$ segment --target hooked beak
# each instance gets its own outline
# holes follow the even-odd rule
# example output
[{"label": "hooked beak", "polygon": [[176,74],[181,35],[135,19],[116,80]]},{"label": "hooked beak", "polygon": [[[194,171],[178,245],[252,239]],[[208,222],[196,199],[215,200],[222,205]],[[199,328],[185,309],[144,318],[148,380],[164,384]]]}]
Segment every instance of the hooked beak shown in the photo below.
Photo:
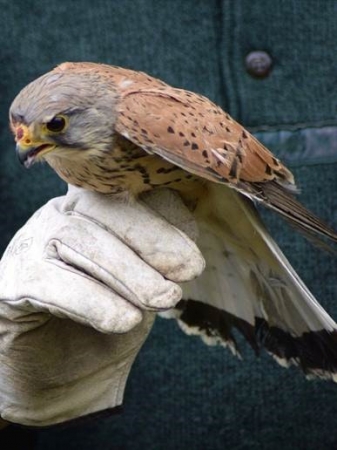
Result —
[{"label": "hooked beak", "polygon": [[16,148],[16,153],[19,160],[21,164],[25,166],[28,170],[37,160],[37,155],[39,158],[50,151],[55,147],[54,145],[45,143],[46,144],[40,144],[28,146],[17,143]]},{"label": "hooked beak", "polygon": [[28,127],[24,125],[20,125],[15,131],[16,137],[16,153],[20,163],[24,165],[27,169],[31,167],[37,160],[42,158],[41,157],[55,148],[54,144],[43,142],[37,142],[32,138],[32,134]]}]

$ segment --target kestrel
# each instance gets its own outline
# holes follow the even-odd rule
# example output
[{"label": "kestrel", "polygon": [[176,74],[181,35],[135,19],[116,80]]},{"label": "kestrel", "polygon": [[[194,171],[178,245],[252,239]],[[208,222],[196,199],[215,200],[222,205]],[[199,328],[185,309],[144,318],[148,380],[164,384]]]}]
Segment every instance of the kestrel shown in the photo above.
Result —
[{"label": "kestrel", "polygon": [[293,175],[270,151],[218,106],[203,96],[173,87],[144,73],[107,65],[91,63],[64,63],[25,87],[14,100],[10,109],[10,122],[17,144],[17,155],[27,168],[38,160],[45,160],[68,183],[105,194],[127,193],[136,196],[153,189],[165,187],[176,190],[193,213],[199,227],[198,245],[206,259],[206,269],[199,278],[183,285],[184,297],[171,315],[175,316],[183,329],[189,333],[201,335],[206,342],[228,345],[235,354],[238,350],[233,330],[237,329],[257,352],[262,345],[283,365],[297,365],[309,376],[316,376],[337,381],[337,325],[319,304],[300,279],[265,228],[253,204],[257,201],[275,210],[307,234],[318,234],[337,241],[337,234],[295,199],[296,190]]}]

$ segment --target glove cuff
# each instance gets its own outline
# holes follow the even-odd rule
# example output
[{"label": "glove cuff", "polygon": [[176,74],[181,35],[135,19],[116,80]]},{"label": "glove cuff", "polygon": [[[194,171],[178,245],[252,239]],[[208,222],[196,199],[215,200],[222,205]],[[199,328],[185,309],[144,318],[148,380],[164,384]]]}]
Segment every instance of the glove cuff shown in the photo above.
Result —
[{"label": "glove cuff", "polygon": [[115,408],[121,405],[123,401],[124,392],[127,380],[133,361],[130,359],[117,366],[108,366],[87,377],[86,379],[80,378],[70,385],[56,387],[52,390],[48,390],[44,392],[35,392],[33,405],[30,409],[29,402],[25,402],[20,392],[10,394],[1,392],[0,397],[5,398],[10,398],[10,404],[3,405],[1,415],[2,419],[22,425],[37,427],[43,427],[58,424],[75,420],[83,417]]},{"label": "glove cuff", "polygon": [[[48,374],[48,353],[36,350],[41,358],[40,366],[36,363],[31,372],[27,372],[27,376],[18,376],[18,364],[13,364],[13,350],[20,344],[10,341],[8,345],[11,351],[4,348],[4,354],[0,355],[0,416],[4,420],[26,426],[41,427],[68,422],[74,419],[117,407],[122,404],[127,379],[132,365],[152,326],[155,317],[154,313],[144,311],[142,323],[129,332],[124,334],[101,335],[93,329],[90,335],[91,339],[84,340],[84,335],[78,332],[85,327],[78,325],[76,330],[73,323],[71,329],[75,329],[76,333],[67,336],[73,346],[78,347],[82,337],[88,348],[82,349],[84,354],[74,352],[70,354],[68,366],[59,366],[59,370],[55,374],[53,364]],[[20,364],[25,365],[30,364],[30,354],[26,353],[26,360],[22,358]],[[40,367],[45,368],[43,381],[39,380],[38,373]],[[63,348],[62,353],[67,350],[68,344]],[[55,339],[55,335],[51,335],[52,343]],[[53,345],[48,349],[52,351]],[[90,348],[90,343],[95,344]]]}]

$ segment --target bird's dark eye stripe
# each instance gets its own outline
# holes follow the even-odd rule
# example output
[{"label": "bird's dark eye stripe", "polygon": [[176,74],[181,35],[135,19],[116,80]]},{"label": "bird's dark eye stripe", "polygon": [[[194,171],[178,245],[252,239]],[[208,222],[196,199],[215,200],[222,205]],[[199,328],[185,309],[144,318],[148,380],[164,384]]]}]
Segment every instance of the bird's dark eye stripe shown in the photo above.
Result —
[{"label": "bird's dark eye stripe", "polygon": [[60,132],[65,128],[66,124],[66,119],[62,116],[56,116],[48,122],[46,123],[46,127],[49,131],[54,132]]}]

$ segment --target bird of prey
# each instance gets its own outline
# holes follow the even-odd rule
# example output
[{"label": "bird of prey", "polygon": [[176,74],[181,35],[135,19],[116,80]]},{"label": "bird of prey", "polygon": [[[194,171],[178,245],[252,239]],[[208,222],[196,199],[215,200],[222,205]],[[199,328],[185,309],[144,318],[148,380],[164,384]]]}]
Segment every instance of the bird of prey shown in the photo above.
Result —
[{"label": "bird of prey", "polygon": [[206,269],[198,279],[183,284],[184,298],[170,314],[177,319],[183,330],[191,334],[200,334],[207,343],[227,346],[235,353],[239,352],[235,337],[235,329],[245,337],[256,352],[263,346],[281,365],[298,365],[308,377],[317,377],[337,381],[337,325],[319,304],[291,266],[264,226],[254,206],[257,201],[276,211],[307,234],[327,237],[336,243],[336,233],[297,201],[293,175],[270,151],[218,106],[201,95],[173,87],[144,73],[113,66],[91,63],[63,63],[26,86],[15,98],[10,109],[10,125],[16,139],[18,159],[27,167],[40,160],[45,160],[68,183],[105,194],[127,193],[136,197],[147,191],[164,187],[176,190],[193,213],[199,228],[198,245],[206,259]]}]

